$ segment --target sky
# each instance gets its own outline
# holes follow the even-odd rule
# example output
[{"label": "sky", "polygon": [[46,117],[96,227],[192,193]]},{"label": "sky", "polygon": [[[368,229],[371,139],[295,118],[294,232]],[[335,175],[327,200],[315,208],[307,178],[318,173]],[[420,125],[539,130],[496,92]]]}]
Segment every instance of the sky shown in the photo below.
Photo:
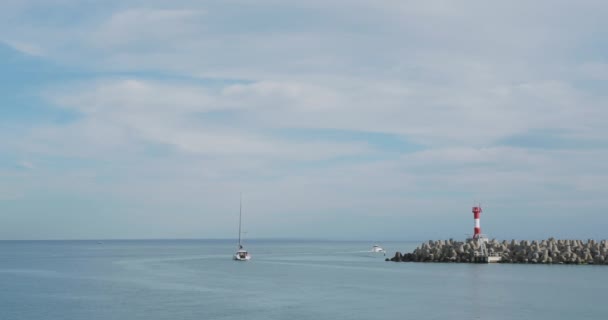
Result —
[{"label": "sky", "polygon": [[588,238],[605,239],[608,232],[608,4],[604,1],[519,0],[507,1],[308,0],[304,1],[250,0],[194,1],[119,0],[5,0],[0,3],[0,239],[236,238],[238,227],[239,197],[242,193],[245,238],[299,238],[349,240],[400,240],[463,239],[473,231],[472,205],[482,204],[481,228],[489,237],[500,239]]}]

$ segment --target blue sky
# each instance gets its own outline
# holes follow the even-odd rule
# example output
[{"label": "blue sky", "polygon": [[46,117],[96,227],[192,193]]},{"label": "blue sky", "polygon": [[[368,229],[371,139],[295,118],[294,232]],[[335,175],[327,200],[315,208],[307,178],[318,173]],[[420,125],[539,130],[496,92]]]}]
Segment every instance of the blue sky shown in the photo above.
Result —
[{"label": "blue sky", "polygon": [[479,200],[483,204],[482,231],[499,239],[560,237],[581,238],[606,238],[608,202],[608,46],[606,40],[608,5],[601,1],[512,1],[505,3],[482,1],[278,1],[274,0],[180,1],[8,1],[0,5],[0,239],[163,238],[227,238],[236,236],[239,192],[243,193],[247,237],[262,238],[281,237],[382,240],[414,240],[462,238],[473,229],[471,206]]}]

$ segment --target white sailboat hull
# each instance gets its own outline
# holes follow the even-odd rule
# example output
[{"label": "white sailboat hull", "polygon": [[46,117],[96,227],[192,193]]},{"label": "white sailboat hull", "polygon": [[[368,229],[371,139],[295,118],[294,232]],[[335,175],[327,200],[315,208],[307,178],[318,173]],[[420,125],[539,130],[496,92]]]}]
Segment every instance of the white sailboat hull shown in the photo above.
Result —
[{"label": "white sailboat hull", "polygon": [[247,261],[251,259],[251,255],[247,252],[243,251],[238,251],[238,252],[234,254],[233,259],[239,261]]},{"label": "white sailboat hull", "polygon": [[241,257],[237,255],[234,255],[234,260],[241,261],[247,261],[251,259],[251,256],[248,255],[244,257]]}]

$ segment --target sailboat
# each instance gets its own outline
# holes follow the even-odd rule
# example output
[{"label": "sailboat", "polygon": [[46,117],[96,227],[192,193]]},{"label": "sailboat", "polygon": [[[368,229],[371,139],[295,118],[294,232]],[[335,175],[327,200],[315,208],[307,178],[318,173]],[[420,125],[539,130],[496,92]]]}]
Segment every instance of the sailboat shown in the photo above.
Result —
[{"label": "sailboat", "polygon": [[251,255],[245,250],[242,244],[241,237],[242,233],[241,229],[242,221],[242,196],[240,197],[239,216],[239,226],[238,245],[238,249],[233,258],[238,261],[247,261],[251,259]]}]

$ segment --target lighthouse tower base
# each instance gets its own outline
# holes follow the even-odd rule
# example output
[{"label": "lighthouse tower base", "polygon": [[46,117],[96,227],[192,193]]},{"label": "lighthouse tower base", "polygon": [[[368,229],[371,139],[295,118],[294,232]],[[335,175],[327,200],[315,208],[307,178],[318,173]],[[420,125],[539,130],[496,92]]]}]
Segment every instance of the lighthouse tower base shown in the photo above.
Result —
[{"label": "lighthouse tower base", "polygon": [[492,252],[488,252],[486,245],[489,241],[486,235],[479,234],[475,237],[467,238],[467,242],[475,242],[475,249],[471,258],[471,261],[477,263],[493,263],[500,262],[502,258],[499,254]]}]

